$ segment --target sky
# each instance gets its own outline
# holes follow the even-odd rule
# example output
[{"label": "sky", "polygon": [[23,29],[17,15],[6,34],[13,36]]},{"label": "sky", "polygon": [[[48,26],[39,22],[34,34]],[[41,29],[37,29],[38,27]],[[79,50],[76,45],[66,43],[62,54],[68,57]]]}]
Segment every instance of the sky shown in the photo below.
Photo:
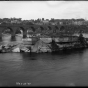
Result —
[{"label": "sky", "polygon": [[18,18],[22,18],[24,20],[36,19],[40,18],[49,19],[53,18],[56,19],[69,19],[74,18],[76,19],[83,18],[88,20],[88,1],[0,1],[0,18],[12,18],[10,17],[14,18],[12,17]]}]

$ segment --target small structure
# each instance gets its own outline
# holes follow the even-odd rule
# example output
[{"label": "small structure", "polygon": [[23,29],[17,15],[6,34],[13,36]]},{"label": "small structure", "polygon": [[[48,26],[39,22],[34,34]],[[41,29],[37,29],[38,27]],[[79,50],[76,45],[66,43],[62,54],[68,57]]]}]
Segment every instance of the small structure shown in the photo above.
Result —
[{"label": "small structure", "polygon": [[37,52],[35,53],[44,52],[51,52],[50,46],[42,41],[43,40],[40,40],[36,42],[36,43],[32,48],[32,52]]},{"label": "small structure", "polygon": [[58,51],[59,49],[59,47],[55,41],[55,39],[52,39],[51,46],[52,53],[54,51]]},{"label": "small structure", "polygon": [[81,46],[84,47],[88,46],[86,39],[83,37],[82,33],[80,33],[78,40],[79,41]]}]

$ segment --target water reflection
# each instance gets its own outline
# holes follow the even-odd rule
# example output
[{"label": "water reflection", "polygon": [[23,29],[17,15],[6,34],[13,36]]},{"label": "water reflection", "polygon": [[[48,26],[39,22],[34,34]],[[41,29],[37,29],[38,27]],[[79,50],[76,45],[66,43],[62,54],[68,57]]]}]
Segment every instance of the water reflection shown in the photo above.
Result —
[{"label": "water reflection", "polygon": [[[22,55],[23,59],[30,60],[37,60],[37,54],[24,53],[22,53]],[[25,57],[26,57],[26,58],[25,59]]]}]

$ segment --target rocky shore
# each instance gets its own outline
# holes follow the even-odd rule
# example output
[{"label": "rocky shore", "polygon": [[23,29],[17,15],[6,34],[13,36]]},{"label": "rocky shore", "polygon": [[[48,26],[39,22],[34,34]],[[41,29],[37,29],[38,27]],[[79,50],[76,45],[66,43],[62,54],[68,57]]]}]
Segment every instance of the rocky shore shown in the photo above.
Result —
[{"label": "rocky shore", "polygon": [[[88,44],[86,40],[83,36],[81,33],[76,39],[75,37],[75,41],[67,41],[66,37],[65,36],[65,40],[61,42],[61,41],[57,41],[57,39],[53,38],[47,38],[43,39],[45,38],[35,39],[31,40],[33,39],[27,39],[29,38],[22,40],[24,41],[19,43],[17,42],[11,42],[5,45],[1,44],[0,49],[0,53],[10,53],[17,52],[21,53],[25,52],[32,53],[46,53],[50,52],[48,53],[54,52],[52,53],[61,52],[70,52],[76,50],[81,50],[87,48],[88,48]],[[68,39],[70,38],[69,36]],[[72,38],[74,38],[73,36]],[[58,39],[60,40],[60,38]]]}]

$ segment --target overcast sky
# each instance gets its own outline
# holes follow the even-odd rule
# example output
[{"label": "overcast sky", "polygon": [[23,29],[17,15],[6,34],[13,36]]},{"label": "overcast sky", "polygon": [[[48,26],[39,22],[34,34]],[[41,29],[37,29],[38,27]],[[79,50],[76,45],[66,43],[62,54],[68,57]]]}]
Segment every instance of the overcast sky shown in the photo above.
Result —
[{"label": "overcast sky", "polygon": [[52,19],[50,18],[61,19],[80,18],[88,19],[88,1],[0,1],[0,18],[9,18],[13,17],[25,19],[35,19],[39,18]]}]

